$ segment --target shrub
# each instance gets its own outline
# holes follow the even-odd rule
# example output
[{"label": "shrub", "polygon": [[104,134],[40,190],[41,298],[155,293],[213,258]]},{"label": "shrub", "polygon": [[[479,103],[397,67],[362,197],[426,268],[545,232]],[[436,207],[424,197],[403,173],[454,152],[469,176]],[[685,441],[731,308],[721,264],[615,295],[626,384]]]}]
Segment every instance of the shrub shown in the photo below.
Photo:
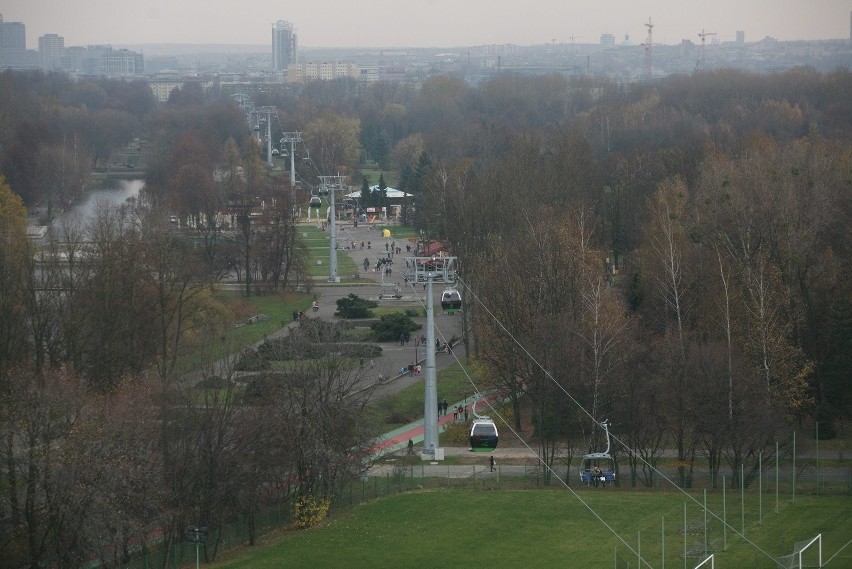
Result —
[{"label": "shrub", "polygon": [[361,298],[351,292],[347,297],[336,300],[338,308],[335,314],[340,317],[353,319],[362,318],[368,318],[373,316],[371,309],[379,306],[376,302]]},{"label": "shrub", "polygon": [[251,350],[241,355],[234,368],[237,371],[262,371],[270,368],[270,362],[266,359],[256,350]]},{"label": "shrub", "polygon": [[372,324],[371,327],[377,341],[394,341],[399,339],[401,335],[410,335],[411,332],[421,329],[421,325],[414,322],[411,317],[400,312],[397,312],[381,316],[380,320]]},{"label": "shrub", "polygon": [[309,496],[302,496],[296,500],[295,507],[295,519],[297,527],[304,529],[313,527],[326,518],[330,505],[330,499],[325,497],[317,498]]}]

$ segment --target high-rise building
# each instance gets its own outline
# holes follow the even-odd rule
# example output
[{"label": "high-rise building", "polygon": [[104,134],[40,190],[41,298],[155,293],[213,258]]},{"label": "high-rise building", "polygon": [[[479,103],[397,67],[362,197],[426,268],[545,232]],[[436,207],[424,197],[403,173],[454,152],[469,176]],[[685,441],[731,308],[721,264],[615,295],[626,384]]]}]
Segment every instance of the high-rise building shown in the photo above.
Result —
[{"label": "high-rise building", "polygon": [[34,50],[26,50],[26,36],[25,25],[20,22],[4,22],[0,13],[0,69],[37,69],[39,66],[38,53]]},{"label": "high-rise building", "polygon": [[64,44],[64,38],[56,34],[46,34],[43,36],[39,37],[39,51],[41,68],[45,70],[61,69],[61,59],[63,54]]},{"label": "high-rise building", "polygon": [[287,71],[288,65],[297,63],[297,38],[294,26],[290,22],[279,20],[273,24],[272,33],[272,67],[274,71]]},{"label": "high-rise building", "polygon": [[26,38],[25,25],[21,22],[4,22],[0,13],[0,48],[14,50],[26,50]]},{"label": "high-rise building", "polygon": [[736,43],[740,45],[744,44],[745,42],[745,32],[741,30],[737,30],[739,31],[736,31]]}]

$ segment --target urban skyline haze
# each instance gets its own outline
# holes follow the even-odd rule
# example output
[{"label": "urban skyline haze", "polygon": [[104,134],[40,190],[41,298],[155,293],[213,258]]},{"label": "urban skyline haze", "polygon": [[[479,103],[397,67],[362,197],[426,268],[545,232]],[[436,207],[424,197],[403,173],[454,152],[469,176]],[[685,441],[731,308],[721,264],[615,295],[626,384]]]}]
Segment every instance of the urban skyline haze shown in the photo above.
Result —
[{"label": "urban skyline haze", "polygon": [[602,33],[611,33],[619,44],[627,34],[634,45],[644,43],[649,16],[654,26],[654,43],[675,44],[686,38],[697,43],[702,30],[715,33],[720,41],[733,41],[737,30],[744,30],[747,43],[769,36],[781,41],[837,39],[850,39],[850,13],[852,0],[712,0],[647,0],[641,3],[624,0],[600,0],[594,3],[576,0],[530,0],[524,3],[507,0],[319,0],[301,3],[283,3],[278,0],[258,0],[248,3],[194,0],[5,0],[0,12],[6,22],[19,21],[26,25],[27,48],[36,49],[39,36],[52,33],[65,37],[65,46],[102,44],[127,45],[171,43],[184,44],[209,44],[270,45],[272,24],[279,19],[293,23],[302,47],[445,47],[492,44],[538,45],[552,42],[597,44]]}]

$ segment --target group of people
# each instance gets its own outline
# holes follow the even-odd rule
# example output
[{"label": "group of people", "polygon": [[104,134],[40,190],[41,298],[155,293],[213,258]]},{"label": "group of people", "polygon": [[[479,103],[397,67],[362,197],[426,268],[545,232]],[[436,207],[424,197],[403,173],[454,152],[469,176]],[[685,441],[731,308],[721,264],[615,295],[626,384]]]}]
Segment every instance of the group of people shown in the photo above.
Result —
[{"label": "group of people", "polygon": [[417,364],[410,364],[406,367],[400,368],[400,375],[408,374],[408,376],[418,375],[421,373],[422,369],[421,365]]},{"label": "group of people", "polygon": [[454,409],[454,421],[463,420],[467,423],[468,417],[468,412],[467,407],[460,406]]},{"label": "group of people", "polygon": [[[466,406],[459,405],[458,407],[453,407],[453,418],[454,422],[461,420],[468,421],[468,410]],[[446,399],[442,401],[439,397],[438,402],[438,416],[447,415],[449,411],[449,405]]]}]

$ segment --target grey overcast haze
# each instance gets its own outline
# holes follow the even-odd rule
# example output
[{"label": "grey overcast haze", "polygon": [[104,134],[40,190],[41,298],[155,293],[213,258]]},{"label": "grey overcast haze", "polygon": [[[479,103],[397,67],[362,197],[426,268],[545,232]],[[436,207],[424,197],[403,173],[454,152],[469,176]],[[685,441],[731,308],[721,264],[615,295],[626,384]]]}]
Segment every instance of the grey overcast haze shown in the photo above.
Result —
[{"label": "grey overcast haze", "polygon": [[20,21],[26,25],[27,48],[38,49],[38,37],[52,32],[65,38],[65,45],[212,44],[271,45],[271,23],[283,19],[295,25],[300,47],[445,47],[508,43],[526,45],[551,43],[598,43],[601,33],[612,33],[620,43],[627,35],[633,44],[642,44],[648,31],[644,25],[651,17],[655,43],[674,44],[685,38],[697,42],[701,29],[718,34],[719,41],[733,41],[737,30],[744,30],[747,43],[769,36],[782,41],[850,38],[850,0],[524,0],[310,0],[296,3],[279,0],[252,0],[248,2],[213,0],[2,0],[0,6],[5,22]]}]

